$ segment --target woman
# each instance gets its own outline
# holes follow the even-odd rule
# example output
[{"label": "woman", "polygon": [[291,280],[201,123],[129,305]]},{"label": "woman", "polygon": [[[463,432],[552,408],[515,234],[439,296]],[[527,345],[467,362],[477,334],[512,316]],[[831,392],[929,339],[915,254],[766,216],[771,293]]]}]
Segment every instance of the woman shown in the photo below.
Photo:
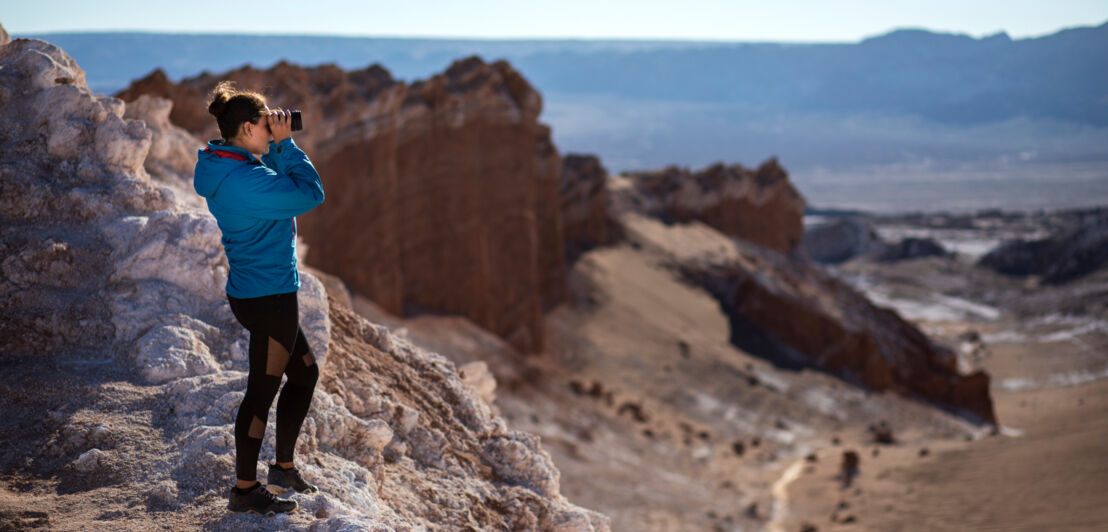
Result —
[{"label": "woman", "polygon": [[[195,191],[206,198],[208,208],[217,221],[230,268],[225,291],[234,316],[250,332],[248,386],[236,417],[235,434],[237,483],[230,491],[228,509],[238,512],[252,511],[265,515],[296,510],[297,502],[274,495],[291,490],[311,493],[319,490],[304,480],[292,461],[295,443],[312,398],[319,371],[298,321],[297,291],[300,286],[295,248],[296,216],[308,212],[323,202],[324,194],[320,177],[304,152],[291,140],[290,114],[280,110],[270,111],[262,94],[235,89],[232,82],[223,81],[212,91],[208,110],[216,119],[223,139],[210,140],[206,149],[199,151],[194,177]],[[276,407],[276,463],[269,466],[266,487],[256,480],[256,467],[270,408],[284,375],[288,375]]]}]

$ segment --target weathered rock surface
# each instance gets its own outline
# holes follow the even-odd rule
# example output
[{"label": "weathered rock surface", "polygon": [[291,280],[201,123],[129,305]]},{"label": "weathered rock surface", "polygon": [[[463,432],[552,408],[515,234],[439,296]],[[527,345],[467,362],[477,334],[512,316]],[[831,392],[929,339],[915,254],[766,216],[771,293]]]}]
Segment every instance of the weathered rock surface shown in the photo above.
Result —
[{"label": "weathered rock surface", "polygon": [[884,262],[888,262],[933,256],[948,256],[949,252],[942,245],[930,238],[906,237],[894,242],[887,242],[879,235],[872,222],[866,218],[858,216],[842,216],[806,229],[803,238],[803,246],[810,258],[818,263],[838,264],[855,258]]},{"label": "weathered rock surface", "polygon": [[855,257],[878,252],[884,247],[884,243],[871,224],[862,218],[846,216],[834,219],[814,226],[805,230],[803,236],[803,245],[811,260],[822,263],[840,263]]},{"label": "weathered rock surface", "polygon": [[[632,207],[617,215],[629,238],[669,254],[672,267],[713,294],[730,317],[732,342],[742,349],[784,365],[818,367],[869,388],[919,396],[973,419],[991,423],[996,422],[988,387],[989,377],[982,372],[960,375],[955,353],[930,341],[918,328],[899,317],[894,311],[875,306],[859,292],[802,257],[791,258],[771,249],[739,239],[729,239],[697,223],[665,225],[643,216]],[[614,204],[623,207],[643,203],[638,187],[621,178],[613,181]]]},{"label": "weathered rock surface", "polygon": [[885,262],[891,262],[926,257],[941,257],[948,256],[949,252],[939,243],[929,238],[906,237],[895,243],[885,244],[883,248],[873,256],[874,260]]},{"label": "weathered rock surface", "polygon": [[696,172],[676,167],[669,167],[659,171],[631,173],[626,174],[636,188],[643,203],[639,208],[645,213],[662,219],[683,222],[698,220],[728,235],[750,241],[785,254],[794,252],[801,243],[803,232],[802,220],[805,204],[803,197],[792,186],[784,169],[772,157],[756,169],[747,169],[739,165],[728,166],[717,164]]},{"label": "weathered rock surface", "polygon": [[522,351],[539,351],[543,344],[542,311],[564,299],[565,275],[559,193],[562,165],[546,126],[538,123],[542,97],[506,62],[487,63],[473,57],[455,62],[445,73],[409,85],[395,80],[378,65],[350,73],[333,66],[303,68],[282,63],[262,72],[248,67],[217,75],[206,74],[174,84],[158,70],[119,94],[127,102],[144,94],[168,97],[175,102],[169,119],[203,139],[218,137],[214,121],[207,113],[203,98],[220,79],[232,79],[247,88],[265,88],[272,106],[302,108],[306,128],[295,137],[323,175],[329,198],[320,208],[301,218],[300,233],[308,245],[308,262],[343,279],[351,289],[365,295],[393,314],[410,315],[425,312],[461,314],[505,338]]},{"label": "weathered rock surface", "polygon": [[[302,273],[301,320],[322,371],[321,382],[297,445],[298,466],[323,489],[319,494],[300,496],[300,512],[276,518],[226,513],[226,489],[233,483],[233,418],[246,384],[246,334],[230,314],[223,292],[227,268],[214,218],[192,204],[176,200],[188,193],[179,173],[195,144],[165,121],[169,102],[147,98],[128,109],[119,99],[95,97],[84,84],[84,74],[67,54],[47,42],[20,39],[0,46],[0,150],[9,155],[0,160],[0,237],[4,275],[0,280],[0,331],[7,339],[0,360],[12,371],[0,385],[6,415],[0,419],[0,482],[9,494],[15,484],[49,492],[37,505],[54,527],[95,521],[128,529],[398,530],[415,529],[608,530],[608,518],[570,504],[560,493],[559,473],[535,436],[511,430],[444,357],[420,349],[328,300],[322,284],[309,273]],[[268,430],[261,456],[272,456],[274,431]]]},{"label": "weathered rock surface", "polygon": [[617,227],[608,216],[607,172],[597,157],[592,155],[567,154],[563,159],[561,187],[560,193],[562,218],[567,261],[572,262],[584,252],[595,247],[611,243],[618,238]]},{"label": "weathered rock surface", "polygon": [[1047,283],[1062,283],[1086,274],[1108,264],[1108,208],[1085,212],[1068,228],[1058,231],[1048,238],[1033,240],[1009,239],[980,259],[979,264],[1008,275],[1038,275]]}]

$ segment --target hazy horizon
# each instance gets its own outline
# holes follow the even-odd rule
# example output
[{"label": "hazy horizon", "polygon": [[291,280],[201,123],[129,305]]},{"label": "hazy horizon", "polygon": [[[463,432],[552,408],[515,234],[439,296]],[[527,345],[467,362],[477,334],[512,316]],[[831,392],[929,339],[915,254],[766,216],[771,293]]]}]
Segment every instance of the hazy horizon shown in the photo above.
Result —
[{"label": "hazy horizon", "polygon": [[[11,34],[35,34],[116,31],[128,31],[185,34],[227,34],[466,39],[520,39],[657,40],[751,42],[847,43],[905,28],[983,37],[1003,32],[1015,39],[1048,35],[1067,28],[1100,24],[1108,20],[1108,11],[1102,3],[1088,0],[1059,0],[1048,5],[1032,0],[985,0],[972,3],[950,0],[905,5],[869,0],[856,0],[830,4],[816,0],[797,0],[783,5],[751,1],[689,0],[677,11],[668,2],[617,0],[598,4],[584,0],[567,0],[556,5],[510,3],[499,0],[476,0],[462,4],[429,0],[394,3],[320,0],[306,10],[301,2],[277,0],[263,4],[235,3],[221,5],[215,18],[212,10],[182,9],[179,4],[130,1],[83,2],[75,0],[47,0],[42,2],[12,4],[0,22]],[[124,11],[134,16],[124,26],[117,13]]]},{"label": "hazy horizon", "polygon": [[[175,81],[207,71],[222,72],[247,64],[264,70],[282,59],[305,67],[331,62],[350,71],[381,63],[396,79],[412,81],[443,72],[453,60],[476,53],[486,60],[507,59],[543,96],[544,108],[539,120],[551,125],[553,140],[561,153],[595,153],[611,173],[676,166],[698,169],[720,162],[751,167],[776,156],[813,208],[856,208],[875,211],[1071,208],[1108,205],[1108,116],[1103,99],[1108,76],[1088,66],[1103,63],[1108,24],[1034,39],[978,39],[925,32],[894,32],[853,45],[696,44],[653,41],[511,41],[310,37],[276,38],[236,34],[221,40],[192,35],[106,33],[45,35],[76,58],[94,91],[112,93],[159,67]],[[221,54],[229,46],[238,53]]]}]

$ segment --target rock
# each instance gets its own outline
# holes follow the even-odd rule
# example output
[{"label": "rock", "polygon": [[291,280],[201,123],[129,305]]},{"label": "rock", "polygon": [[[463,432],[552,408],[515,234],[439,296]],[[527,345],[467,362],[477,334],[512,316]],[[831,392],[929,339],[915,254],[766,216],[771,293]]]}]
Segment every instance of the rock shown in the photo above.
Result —
[{"label": "rock", "polygon": [[895,443],[895,440],[892,427],[885,420],[881,420],[876,423],[872,424],[868,427],[868,430],[873,437],[876,443],[887,444],[891,444]]},{"label": "rock", "polygon": [[871,223],[864,218],[846,215],[804,230],[803,246],[812,260],[822,263],[840,263],[859,256],[880,252],[885,245]]},{"label": "rock", "polygon": [[1031,275],[1041,276],[1045,283],[1063,283],[1098,269],[1108,263],[1108,208],[1084,213],[1072,226],[1044,239],[1027,241],[1023,240],[1007,240],[981,258],[977,264],[1005,274],[1022,276]]},{"label": "rock", "polygon": [[89,442],[101,446],[109,446],[113,443],[111,439],[111,429],[107,424],[99,423],[90,429],[86,437]]},{"label": "rock", "polygon": [[499,478],[508,483],[523,486],[540,495],[548,495],[559,491],[559,475],[548,454],[539,451],[537,437],[523,432],[487,439],[481,454],[482,461],[490,466]]},{"label": "rock", "polygon": [[839,475],[844,487],[848,487],[852,484],[853,480],[859,473],[860,458],[857,452],[852,450],[848,450],[843,452]]},{"label": "rock", "polygon": [[0,45],[8,44],[11,40],[10,36],[6,30],[0,24]]},{"label": "rock", "polygon": [[886,244],[880,251],[875,254],[874,259],[883,262],[892,262],[909,259],[934,256],[939,257],[949,256],[949,252],[940,244],[929,238],[923,238],[907,237],[894,244]]},{"label": "rock", "polygon": [[959,372],[956,353],[932,340],[894,311],[872,304],[862,293],[808,261],[789,258],[758,245],[724,237],[699,224],[665,225],[630,211],[618,217],[629,238],[660,252],[689,281],[704,288],[718,300],[731,321],[731,342],[746,351],[786,367],[815,366],[876,391],[891,390],[906,396],[921,397],[978,423],[996,422],[986,373],[979,371],[964,375]]},{"label": "rock", "polygon": [[192,178],[196,160],[195,151],[204,147],[205,143],[170,122],[169,116],[174,103],[168,99],[144,95],[127,104],[123,116],[128,119],[141,120],[151,133],[151,141],[149,153],[145,160],[144,168],[152,176],[169,186],[174,191],[176,200],[189,205],[196,210],[201,210],[206,206],[203,198],[194,192],[192,186]]},{"label": "rock", "polygon": [[95,472],[101,467],[101,463],[105,458],[106,454],[99,449],[93,448],[81,454],[73,463],[74,467],[81,473],[88,474]]},{"label": "rock", "polygon": [[176,484],[171,481],[164,481],[150,485],[146,495],[145,502],[148,511],[166,511],[173,510],[179,507],[178,500],[178,490]]},{"label": "rock", "polygon": [[[155,512],[187,505],[218,510],[234,474],[234,415],[248,381],[243,329],[231,314],[222,290],[227,270],[215,222],[198,204],[184,201],[179,172],[189,142],[161,141],[176,134],[164,120],[166,104],[144,99],[130,114],[119,100],[94,96],[85,85],[84,74],[64,51],[42,41],[22,39],[0,46],[0,88],[19,87],[2,94],[0,148],[8,156],[0,159],[0,269],[0,332],[6,336],[5,355],[33,362],[20,370],[33,377],[9,382],[5,395],[41,398],[40,407],[10,409],[10,422],[25,425],[47,419],[61,428],[37,450],[11,440],[24,454],[62,457],[86,448],[73,462],[73,470],[89,476],[113,465],[110,447],[126,453],[126,466],[113,469],[113,490]],[[322,375],[297,442],[298,465],[323,491],[302,501],[305,513],[281,518],[280,528],[335,530],[492,529],[609,530],[609,518],[571,504],[559,493],[558,472],[536,437],[509,430],[448,360],[357,316],[328,297],[321,281],[301,272],[300,319]],[[455,72],[453,83],[480,82],[465,76],[499,73],[517,105],[500,108],[493,122],[520,111],[537,115],[537,104],[503,67],[472,65]],[[271,425],[262,442],[262,456],[273,456],[275,435]],[[203,527],[202,518],[181,516],[181,528]],[[128,516],[107,512],[99,518],[112,527]],[[251,528],[240,516],[228,516],[226,528]],[[383,450],[392,446],[395,462],[378,468]],[[63,390],[42,389],[44,382],[67,384]],[[440,110],[449,119],[465,112]]]},{"label": "rock", "polygon": [[[540,94],[506,62],[486,63],[475,56],[454,63],[443,73],[410,85],[396,81],[380,66],[347,72],[330,65],[305,69],[282,62],[263,72],[247,67],[217,75],[206,74],[174,84],[159,70],[117,95],[129,102],[144,94],[172,99],[171,121],[201,139],[218,138],[214,120],[207,114],[203,99],[219,79],[232,79],[244,87],[268,87],[271,104],[300,107],[305,112],[305,129],[295,135],[322,175],[328,198],[320,208],[299,218],[299,232],[308,245],[307,262],[340,277],[350,289],[369,298],[394,315],[412,315],[428,312],[459,314],[496,333],[524,352],[540,351],[544,342],[543,311],[565,299],[565,261],[558,190],[562,169],[561,159],[551,142],[549,128],[537,122],[542,104]],[[335,230],[341,227],[359,227],[359,231]]]},{"label": "rock", "polygon": [[472,387],[485,402],[490,405],[494,404],[495,398],[496,380],[489,370],[487,364],[483,361],[474,361],[461,366],[458,370],[463,382]]},{"label": "rock", "polygon": [[625,174],[638,194],[641,212],[661,219],[682,222],[698,220],[726,234],[758,244],[785,254],[792,253],[801,243],[803,232],[802,218],[805,206],[804,200],[791,184],[785,171],[774,157],[752,171],[739,165],[728,166],[717,164],[696,172],[676,167],[669,167],[659,171],[632,173]]},{"label": "rock", "polygon": [[138,350],[135,361],[149,383],[159,384],[182,377],[203,375],[220,371],[207,346],[194,330],[169,325],[155,328],[137,341]]},{"label": "rock", "polygon": [[561,217],[563,223],[567,262],[572,262],[589,249],[611,243],[615,240],[617,227],[608,216],[608,201],[607,172],[596,156],[590,155],[567,154],[563,158],[560,195],[561,201]]}]

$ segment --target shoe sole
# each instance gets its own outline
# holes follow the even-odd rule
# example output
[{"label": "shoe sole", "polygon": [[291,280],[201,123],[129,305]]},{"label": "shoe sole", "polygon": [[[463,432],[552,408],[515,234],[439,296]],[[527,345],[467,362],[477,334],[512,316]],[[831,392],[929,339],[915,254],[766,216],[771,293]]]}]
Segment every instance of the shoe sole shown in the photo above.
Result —
[{"label": "shoe sole", "polygon": [[258,515],[270,516],[274,516],[278,513],[293,513],[299,509],[299,504],[294,501],[292,502],[296,503],[292,508],[285,512],[278,512],[275,510],[270,510],[263,514],[252,508],[246,509],[235,509],[228,505],[227,509],[232,512],[237,513],[250,513]]},{"label": "shoe sole", "polygon": [[265,489],[271,493],[275,495],[282,495],[292,490],[288,488],[283,487],[272,484],[267,484]]},{"label": "shoe sole", "polygon": [[295,490],[292,488],[280,486],[270,483],[266,485],[266,489],[271,493],[277,495],[283,495],[287,493],[292,492],[307,494],[317,493],[319,491],[318,488],[301,491]]}]

